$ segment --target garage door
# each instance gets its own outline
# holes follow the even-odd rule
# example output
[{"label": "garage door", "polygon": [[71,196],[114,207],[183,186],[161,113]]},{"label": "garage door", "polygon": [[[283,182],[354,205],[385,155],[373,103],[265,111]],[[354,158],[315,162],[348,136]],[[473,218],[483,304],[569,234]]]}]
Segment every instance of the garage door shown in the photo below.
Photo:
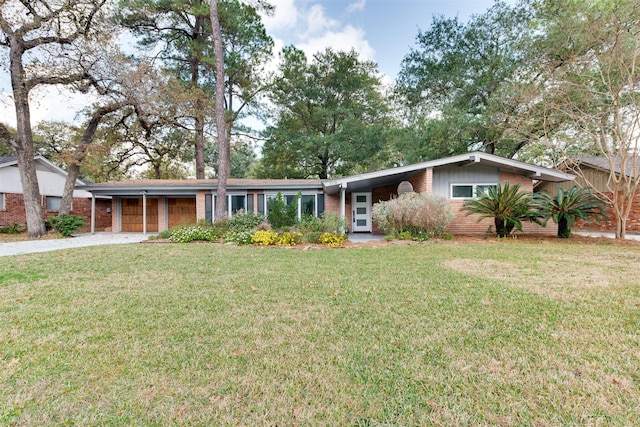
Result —
[{"label": "garage door", "polygon": [[[121,206],[121,232],[143,232],[143,202],[142,198],[122,199]],[[158,232],[158,198],[147,198],[146,202],[147,214],[147,232]]]},{"label": "garage door", "polygon": [[196,223],[196,198],[168,198],[167,201],[168,223],[168,227],[172,228],[178,225],[189,223]]}]

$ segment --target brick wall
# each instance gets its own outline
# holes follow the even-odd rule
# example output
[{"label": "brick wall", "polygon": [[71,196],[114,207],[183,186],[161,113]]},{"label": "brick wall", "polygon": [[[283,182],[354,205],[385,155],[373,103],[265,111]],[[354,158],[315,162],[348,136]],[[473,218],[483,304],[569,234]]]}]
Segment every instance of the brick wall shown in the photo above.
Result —
[{"label": "brick wall", "polygon": [[[26,217],[23,194],[5,193],[5,209],[0,210],[0,226],[7,226],[15,223],[26,224]],[[95,226],[97,231],[101,231],[111,226],[111,214],[106,211],[111,207],[111,200],[96,199],[96,221]],[[73,198],[73,209],[71,214],[86,217],[85,225],[80,231],[90,231],[91,207],[91,199],[83,198]],[[58,211],[50,211],[46,210],[46,196],[42,196],[42,208],[45,219],[58,214]]]},{"label": "brick wall", "polygon": [[[586,222],[582,220],[577,220],[575,226],[576,229],[591,229],[605,231],[615,231],[616,225],[616,216],[611,205],[609,203],[607,206],[608,219],[606,221],[596,222]],[[636,194],[632,203],[632,208],[626,226],[626,231],[633,232],[640,232],[640,194]],[[611,193],[604,193],[602,198],[611,199],[613,194]]]}]

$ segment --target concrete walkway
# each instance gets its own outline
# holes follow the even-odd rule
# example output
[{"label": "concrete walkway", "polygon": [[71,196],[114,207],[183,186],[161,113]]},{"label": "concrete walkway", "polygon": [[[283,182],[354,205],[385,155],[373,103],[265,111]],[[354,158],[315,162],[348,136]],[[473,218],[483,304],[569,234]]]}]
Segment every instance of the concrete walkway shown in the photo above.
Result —
[{"label": "concrete walkway", "polygon": [[92,234],[88,233],[75,235],[71,238],[42,240],[34,240],[15,242],[0,243],[0,256],[6,256],[17,255],[66,249],[101,245],[122,244],[138,243],[148,239],[149,235],[144,235],[141,233],[112,233],[98,233]]}]

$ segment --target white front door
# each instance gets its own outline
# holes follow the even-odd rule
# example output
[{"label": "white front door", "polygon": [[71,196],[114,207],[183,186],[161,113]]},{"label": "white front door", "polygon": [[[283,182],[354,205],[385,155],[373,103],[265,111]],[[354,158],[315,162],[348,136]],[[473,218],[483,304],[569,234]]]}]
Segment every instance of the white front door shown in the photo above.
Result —
[{"label": "white front door", "polygon": [[372,193],[352,193],[352,232],[372,232],[371,217],[371,203]]}]

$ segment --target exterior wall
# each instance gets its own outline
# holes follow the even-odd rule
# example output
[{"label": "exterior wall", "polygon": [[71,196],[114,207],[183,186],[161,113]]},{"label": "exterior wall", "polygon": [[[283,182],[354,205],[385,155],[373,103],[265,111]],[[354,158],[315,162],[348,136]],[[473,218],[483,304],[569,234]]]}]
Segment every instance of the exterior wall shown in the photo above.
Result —
[{"label": "exterior wall", "polygon": [[[607,209],[608,218],[606,221],[594,222],[593,221],[588,223],[582,220],[577,220],[575,226],[576,229],[590,229],[604,231],[615,231],[616,227],[616,216],[611,205],[607,204],[606,211]],[[640,232],[640,192],[633,199],[631,211],[626,224],[626,232]],[[613,197],[613,193],[608,192],[602,194],[601,198],[609,200]]]},{"label": "exterior wall", "polygon": [[200,220],[204,220],[206,217],[206,211],[205,198],[206,194],[211,194],[211,191],[203,190],[198,190],[196,196],[196,221]]},{"label": "exterior wall", "polygon": [[167,213],[167,198],[164,196],[158,196],[158,232],[166,230],[168,222]]},{"label": "exterior wall", "polygon": [[[26,216],[23,195],[14,193],[4,193],[5,201],[5,209],[0,210],[0,226],[7,226],[15,223],[26,224]],[[107,229],[111,226],[112,218],[112,214],[106,211],[111,207],[111,200],[101,199],[96,199],[96,207],[95,228],[99,231]],[[71,214],[85,217],[85,225],[80,231],[90,231],[91,209],[91,198],[74,198],[73,201]],[[46,210],[46,195],[42,199],[43,214],[45,219],[58,214],[58,211],[50,211]]]},{"label": "exterior wall", "polygon": [[428,192],[432,191],[433,177],[433,169],[425,169],[412,176],[407,180],[411,183],[415,192],[419,193]]},{"label": "exterior wall", "polygon": [[478,165],[469,165],[464,167],[456,166],[445,166],[436,168],[433,172],[433,193],[450,200],[451,195],[450,184],[488,184],[497,183],[501,178],[498,169],[490,167]]}]

